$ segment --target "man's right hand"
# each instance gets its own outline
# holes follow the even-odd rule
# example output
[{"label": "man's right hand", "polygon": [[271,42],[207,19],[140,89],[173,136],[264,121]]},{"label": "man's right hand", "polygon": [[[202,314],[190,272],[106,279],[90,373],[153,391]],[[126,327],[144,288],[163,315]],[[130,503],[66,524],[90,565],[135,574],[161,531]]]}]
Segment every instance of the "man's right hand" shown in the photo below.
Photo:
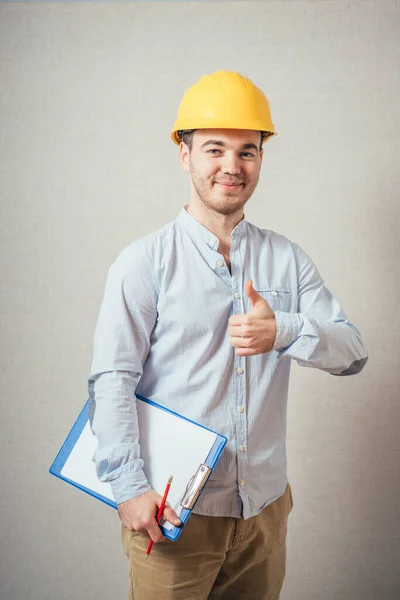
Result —
[{"label": "man's right hand", "polygon": [[[118,514],[123,525],[130,531],[138,532],[149,536],[155,543],[163,541],[165,539],[157,522],[156,515],[163,498],[153,490],[151,490],[136,498],[123,502],[118,505]],[[179,526],[181,522],[174,510],[167,504],[162,515],[174,526]]]}]

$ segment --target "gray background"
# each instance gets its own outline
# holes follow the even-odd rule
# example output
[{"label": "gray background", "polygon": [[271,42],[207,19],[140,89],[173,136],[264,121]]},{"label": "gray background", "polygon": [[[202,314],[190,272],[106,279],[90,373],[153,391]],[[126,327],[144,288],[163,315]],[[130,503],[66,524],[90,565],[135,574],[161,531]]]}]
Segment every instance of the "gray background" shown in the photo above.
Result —
[{"label": "gray background", "polygon": [[398,364],[399,308],[399,65],[400,3],[393,1],[300,1],[175,3],[13,3],[0,6],[1,114],[1,423],[2,427],[1,598],[5,600],[125,599],[127,595],[127,562],[121,546],[118,513],[49,474],[48,469],[87,397],[86,382],[91,363],[93,334],[109,265],[130,241],[171,221],[189,199],[188,181],[169,136],[183,92],[205,74],[220,69],[235,70],[251,78],[267,94],[278,135],[266,144],[260,184],[244,211],[248,221],[284,234],[301,245],[315,261],[327,284],[361,332],[370,355],[366,368],[358,376],[341,378],[293,364],[288,415],[288,461],[295,506],[289,520],[287,575],[282,600],[395,600],[400,592],[399,494],[399,368]]}]

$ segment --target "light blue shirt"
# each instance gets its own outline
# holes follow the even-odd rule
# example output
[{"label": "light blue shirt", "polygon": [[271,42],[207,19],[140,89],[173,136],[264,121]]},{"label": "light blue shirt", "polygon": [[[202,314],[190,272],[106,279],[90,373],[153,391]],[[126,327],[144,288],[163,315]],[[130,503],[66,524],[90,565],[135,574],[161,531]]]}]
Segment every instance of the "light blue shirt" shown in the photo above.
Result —
[{"label": "light blue shirt", "polygon": [[[140,394],[226,436],[228,443],[194,510],[198,514],[249,518],[256,515],[267,505],[282,495],[287,483],[286,434],[288,385],[292,358],[301,366],[318,368],[334,375],[351,375],[360,372],[367,360],[367,353],[358,330],[350,321],[325,285],[314,263],[296,243],[273,231],[259,228],[243,218],[231,232],[231,274],[219,249],[219,239],[182,207],[177,218],[156,231],[133,241],[118,257],[110,268],[94,338],[94,356],[89,379],[89,412],[91,429],[99,441],[94,456],[98,478],[110,483],[117,504],[149,491],[140,454],[135,392]],[[273,351],[253,356],[237,356],[228,333],[230,315],[250,312],[252,305],[244,290],[247,279],[275,312],[277,330]]]}]

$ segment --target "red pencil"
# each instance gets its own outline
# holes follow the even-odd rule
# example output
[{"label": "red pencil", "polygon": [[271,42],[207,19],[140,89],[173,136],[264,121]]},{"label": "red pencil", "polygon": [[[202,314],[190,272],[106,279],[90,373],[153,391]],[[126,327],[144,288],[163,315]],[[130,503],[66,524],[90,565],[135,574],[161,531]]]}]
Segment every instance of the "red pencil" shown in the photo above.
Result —
[{"label": "red pencil", "polygon": [[[163,514],[168,494],[170,489],[173,476],[170,476],[167,483],[161,503],[156,517],[157,523],[159,523]],[[151,549],[153,544],[153,540],[151,539],[150,539],[146,552],[146,559],[147,559],[151,551]]]}]

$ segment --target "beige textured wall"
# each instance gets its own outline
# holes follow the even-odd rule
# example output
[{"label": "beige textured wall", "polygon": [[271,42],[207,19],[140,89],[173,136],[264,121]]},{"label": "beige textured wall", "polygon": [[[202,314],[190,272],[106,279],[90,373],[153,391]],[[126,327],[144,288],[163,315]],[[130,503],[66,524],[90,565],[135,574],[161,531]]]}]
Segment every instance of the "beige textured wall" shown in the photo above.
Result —
[{"label": "beige textured wall", "polygon": [[174,219],[188,198],[188,183],[169,135],[183,91],[204,74],[220,69],[236,70],[252,78],[268,95],[278,136],[266,145],[261,181],[246,210],[246,218],[259,226],[279,231],[298,243],[310,254],[351,320],[360,328],[371,357],[360,376],[341,378],[293,365],[289,405],[288,441],[289,475],[296,504],[290,518],[287,573],[282,600],[394,600],[400,593],[399,460],[399,191],[400,3],[395,1],[301,1],[174,3],[13,3],[0,6],[1,116],[1,424],[2,430],[1,599],[62,600],[126,598],[127,566],[119,538],[119,522],[116,512],[49,475],[47,470],[86,398],[94,329],[109,264],[130,241]]}]

